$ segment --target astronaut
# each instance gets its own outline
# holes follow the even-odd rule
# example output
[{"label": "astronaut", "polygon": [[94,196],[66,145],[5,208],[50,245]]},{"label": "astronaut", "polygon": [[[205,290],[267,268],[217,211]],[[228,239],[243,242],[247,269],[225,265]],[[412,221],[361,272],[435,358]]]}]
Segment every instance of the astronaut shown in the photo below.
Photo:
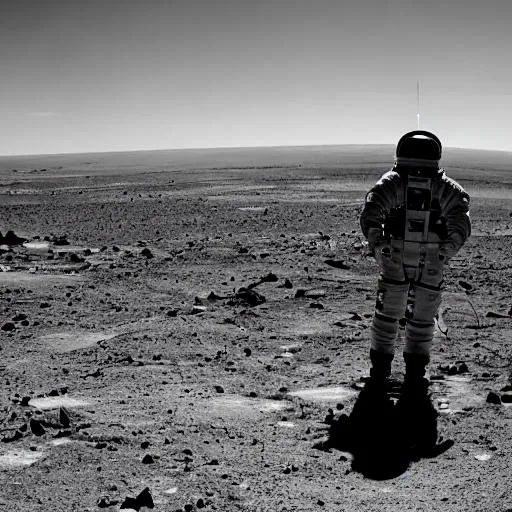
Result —
[{"label": "astronaut", "polygon": [[441,142],[433,133],[418,130],[405,134],[398,143],[396,150],[396,160],[392,169],[383,175],[366,196],[360,219],[362,231],[380,268],[376,305],[371,328],[370,381],[380,387],[385,384],[390,374],[399,322],[405,320],[404,360],[406,369],[403,389],[421,386],[430,357],[436,316],[440,304],[443,279],[443,269],[470,236],[469,196],[457,182],[447,176],[439,166],[442,150]]}]

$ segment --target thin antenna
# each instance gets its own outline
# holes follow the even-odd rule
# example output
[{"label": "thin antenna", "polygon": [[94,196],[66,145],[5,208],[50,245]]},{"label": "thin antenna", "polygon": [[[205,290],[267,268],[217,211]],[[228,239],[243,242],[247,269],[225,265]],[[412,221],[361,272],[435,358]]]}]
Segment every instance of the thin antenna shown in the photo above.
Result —
[{"label": "thin antenna", "polygon": [[420,84],[418,79],[417,81],[417,128],[419,131],[420,127]]}]

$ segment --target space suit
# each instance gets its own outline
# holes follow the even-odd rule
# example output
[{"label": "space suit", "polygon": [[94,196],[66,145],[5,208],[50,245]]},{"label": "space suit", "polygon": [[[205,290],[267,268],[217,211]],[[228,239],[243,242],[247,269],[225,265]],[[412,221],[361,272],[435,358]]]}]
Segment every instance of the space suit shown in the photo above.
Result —
[{"label": "space suit", "polygon": [[389,375],[395,348],[395,341],[400,321],[405,318],[405,336],[404,357],[406,365],[406,377],[423,377],[428,362],[434,333],[435,317],[440,306],[444,267],[459,250],[470,235],[469,196],[457,182],[447,176],[439,166],[442,149],[440,140],[430,132],[414,131],[404,135],[397,144],[395,164],[391,170],[384,174],[366,196],[363,210],[360,217],[362,231],[380,268],[375,312],[371,328],[371,344],[370,357],[372,364],[371,376],[385,378]]}]

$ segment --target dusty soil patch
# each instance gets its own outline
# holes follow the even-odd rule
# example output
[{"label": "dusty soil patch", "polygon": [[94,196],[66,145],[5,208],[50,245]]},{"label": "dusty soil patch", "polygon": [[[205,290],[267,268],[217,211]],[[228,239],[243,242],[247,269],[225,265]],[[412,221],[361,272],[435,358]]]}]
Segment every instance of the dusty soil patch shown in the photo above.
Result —
[{"label": "dusty soil patch", "polygon": [[60,332],[42,336],[39,339],[52,350],[58,352],[62,353],[89,347],[93,346],[102,341],[108,340],[116,336],[115,334],[110,334],[98,332]]}]

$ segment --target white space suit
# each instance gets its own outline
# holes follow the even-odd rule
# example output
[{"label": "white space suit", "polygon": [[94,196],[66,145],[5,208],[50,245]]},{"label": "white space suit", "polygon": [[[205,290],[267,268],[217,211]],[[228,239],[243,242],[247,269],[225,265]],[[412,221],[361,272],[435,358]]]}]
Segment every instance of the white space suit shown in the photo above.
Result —
[{"label": "white space suit", "polygon": [[406,318],[404,353],[424,356],[428,362],[434,331],[434,320],[441,301],[441,290],[443,278],[443,268],[462,246],[470,234],[469,197],[460,185],[446,175],[439,165],[441,154],[441,144],[435,135],[422,131],[414,131],[403,136],[398,145],[396,163],[390,171],[384,174],[366,196],[364,207],[360,218],[361,228],[380,267],[376,307],[371,330],[371,352],[385,354],[392,358],[399,320]]}]

